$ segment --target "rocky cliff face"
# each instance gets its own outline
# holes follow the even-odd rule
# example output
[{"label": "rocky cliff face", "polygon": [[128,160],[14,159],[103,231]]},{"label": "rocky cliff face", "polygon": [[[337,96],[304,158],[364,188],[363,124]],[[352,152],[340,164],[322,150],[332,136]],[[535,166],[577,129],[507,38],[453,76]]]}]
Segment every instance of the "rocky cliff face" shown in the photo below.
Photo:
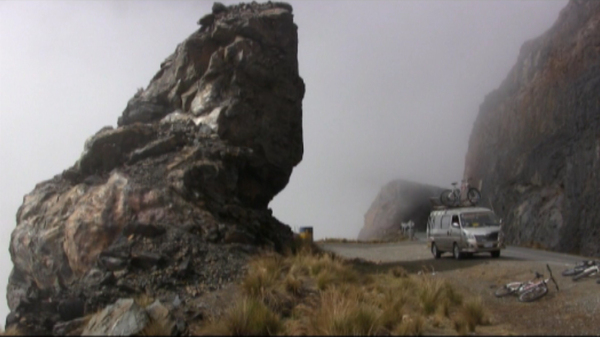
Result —
[{"label": "rocky cliff face", "polygon": [[404,180],[394,180],[383,187],[378,195],[365,215],[364,225],[359,234],[358,239],[361,240],[384,239],[399,231],[401,227],[401,223],[411,220],[415,223],[415,229],[418,231],[425,231],[428,217],[432,207],[430,200],[431,197],[439,197],[443,189],[439,187],[421,184]]},{"label": "rocky cliff face", "polygon": [[527,42],[522,46],[517,63],[499,88],[488,95],[482,105],[472,131],[465,166],[465,176],[483,180],[482,197],[505,219],[507,240],[515,245],[536,243],[554,250],[600,256],[600,166],[600,1],[570,1],[562,11],[556,23],[543,35]]},{"label": "rocky cliff face", "polygon": [[293,168],[302,159],[302,103],[304,84],[298,73],[297,50],[297,27],[293,21],[292,8],[287,3],[243,4],[228,7],[215,2],[212,13],[199,19],[201,28],[176,47],[175,52],[164,61],[146,89],[140,89],[128,103],[118,122],[118,128],[105,127],[86,141],[82,155],[75,165],[47,181],[41,182],[25,197],[17,215],[17,225],[11,236],[10,252],[14,267],[10,275],[7,295],[10,311],[6,326],[17,324],[23,332],[48,333],[65,322],[102,308],[120,298],[143,293],[179,308],[175,312],[197,311],[193,300],[208,292],[218,289],[241,274],[246,256],[255,252],[260,246],[282,250],[292,239],[290,228],[273,218],[267,206],[271,199],[286,186]]}]

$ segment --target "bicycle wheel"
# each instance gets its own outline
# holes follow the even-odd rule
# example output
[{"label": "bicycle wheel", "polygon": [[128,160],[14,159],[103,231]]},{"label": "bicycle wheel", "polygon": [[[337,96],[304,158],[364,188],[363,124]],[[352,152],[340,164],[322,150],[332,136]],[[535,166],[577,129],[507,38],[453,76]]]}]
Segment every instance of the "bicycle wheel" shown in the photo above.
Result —
[{"label": "bicycle wheel", "polygon": [[547,294],[548,290],[547,285],[544,283],[541,284],[523,293],[519,296],[519,301],[524,302],[531,302],[536,300],[542,297]]},{"label": "bicycle wheel", "polygon": [[502,297],[513,294],[515,293],[521,284],[520,282],[515,282],[504,285],[496,290],[494,294],[497,297]]},{"label": "bicycle wheel", "polygon": [[453,206],[454,202],[454,199],[451,190],[445,190],[441,193],[440,197],[440,201],[441,201],[443,205],[448,206]]},{"label": "bicycle wheel", "polygon": [[576,281],[582,278],[587,277],[597,271],[593,268],[590,268],[583,271],[583,272],[573,277],[573,281]]},{"label": "bicycle wheel", "polygon": [[470,187],[467,193],[467,197],[469,201],[473,206],[477,204],[480,200],[481,199],[481,195],[479,191],[476,188]]}]

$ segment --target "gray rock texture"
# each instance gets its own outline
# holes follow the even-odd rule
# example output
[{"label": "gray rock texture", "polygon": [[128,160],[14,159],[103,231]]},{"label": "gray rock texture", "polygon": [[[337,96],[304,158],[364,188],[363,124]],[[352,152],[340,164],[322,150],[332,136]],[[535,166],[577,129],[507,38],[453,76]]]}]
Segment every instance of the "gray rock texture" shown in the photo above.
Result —
[{"label": "gray rock texture", "polygon": [[108,306],[99,313],[92,317],[83,331],[81,335],[88,336],[128,336],[135,335],[141,332],[149,321],[148,313],[141,307],[135,303],[133,299],[120,299],[115,303]]},{"label": "gray rock texture", "polygon": [[560,14],[555,24],[542,36],[526,42],[522,47],[516,64],[499,88],[487,95],[481,106],[471,134],[465,162],[465,176],[483,180],[482,197],[505,221],[506,240],[511,244],[537,245],[554,250],[600,257],[600,134],[600,1],[570,1]]},{"label": "gray rock texture", "polygon": [[[294,166],[301,161],[303,153],[302,124],[302,103],[304,84],[298,73],[297,50],[297,30],[290,5],[283,3],[254,3],[229,6],[214,4],[212,13],[200,20],[201,27],[178,46],[173,54],[164,61],[146,89],[140,89],[127,104],[116,128],[104,127],[86,142],[81,157],[73,166],[49,180],[39,183],[23,200],[17,214],[17,225],[11,236],[10,252],[14,267],[9,278],[7,297],[11,313],[9,322],[26,333],[49,334],[57,324],[60,331],[65,330],[64,320],[98,311],[119,299],[143,293],[171,304],[174,298],[181,298],[180,312],[187,310],[188,299],[216,290],[243,274],[246,258],[261,248],[283,250],[293,238],[290,228],[274,218],[267,207],[272,198],[286,186]],[[76,303],[62,307],[62,317],[58,307],[59,303]]]},{"label": "gray rock texture", "polygon": [[427,219],[432,208],[430,198],[438,198],[444,188],[403,180],[394,180],[383,187],[365,215],[364,225],[359,234],[358,240],[374,240],[385,239],[391,235],[400,231],[401,223],[411,220],[415,223],[415,229],[418,231],[425,231],[426,227]]}]

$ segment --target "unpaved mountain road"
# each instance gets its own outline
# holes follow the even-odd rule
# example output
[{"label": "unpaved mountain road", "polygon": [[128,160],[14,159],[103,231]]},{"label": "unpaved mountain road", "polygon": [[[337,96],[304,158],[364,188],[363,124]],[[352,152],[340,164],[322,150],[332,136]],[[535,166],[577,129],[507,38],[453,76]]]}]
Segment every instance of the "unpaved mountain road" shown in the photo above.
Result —
[{"label": "unpaved mountain road", "polygon": [[[376,262],[422,261],[431,264],[437,264],[430,251],[424,238],[420,238],[415,241],[406,241],[393,243],[377,244],[353,243],[319,243],[321,247],[347,258],[360,258]],[[548,263],[552,267],[554,266],[561,267],[571,266],[585,258],[579,256],[526,248],[520,247],[509,246],[502,250],[500,259],[504,259],[530,261],[535,261]],[[483,260],[488,261],[490,257],[488,253],[483,253],[464,260],[470,262]],[[439,261],[444,261],[448,259],[453,259],[451,253],[445,253]]]},{"label": "unpaved mountain road", "polygon": [[[418,235],[419,240],[380,244],[350,243],[317,243],[323,248],[346,258],[359,258],[379,263],[384,269],[401,266],[413,273],[423,270],[434,271],[437,277],[442,277],[458,288],[482,298],[494,323],[494,334],[513,333],[527,335],[600,335],[600,284],[596,284],[597,276],[573,282],[571,278],[560,276],[564,269],[573,267],[575,263],[586,258],[578,256],[510,246],[503,250],[500,258],[491,258],[489,254],[482,254],[456,261],[448,252],[439,259],[434,259],[423,237]],[[512,281],[525,281],[533,278],[533,271],[537,271],[547,276],[546,263],[550,266],[560,289],[557,293],[553,284],[546,296],[534,303],[520,303],[516,297],[496,298],[493,294],[497,287]]]}]

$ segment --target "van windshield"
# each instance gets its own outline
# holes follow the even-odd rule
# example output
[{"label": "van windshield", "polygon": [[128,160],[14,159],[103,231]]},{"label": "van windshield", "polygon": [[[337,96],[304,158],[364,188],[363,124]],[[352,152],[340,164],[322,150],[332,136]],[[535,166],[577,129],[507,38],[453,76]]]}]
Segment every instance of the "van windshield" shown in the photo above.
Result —
[{"label": "van windshield", "polygon": [[461,221],[463,228],[486,227],[495,226],[499,226],[499,219],[495,213],[491,212],[477,212],[475,213],[464,213],[460,215]]}]

